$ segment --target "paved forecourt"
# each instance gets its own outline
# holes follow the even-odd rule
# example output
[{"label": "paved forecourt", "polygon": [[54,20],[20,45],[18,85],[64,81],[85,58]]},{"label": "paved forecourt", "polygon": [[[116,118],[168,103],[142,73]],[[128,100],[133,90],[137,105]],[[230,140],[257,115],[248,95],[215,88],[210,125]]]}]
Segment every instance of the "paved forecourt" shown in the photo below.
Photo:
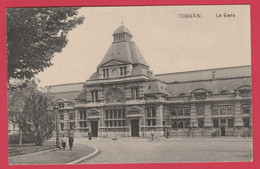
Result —
[{"label": "paved forecourt", "polygon": [[80,163],[90,164],[119,163],[164,163],[187,162],[215,162],[219,161],[221,162],[228,161],[232,162],[239,161],[252,161],[252,139],[237,138],[231,139],[224,138],[208,139],[199,139],[195,138],[181,139],[164,139],[157,142],[148,142],[148,140],[142,138],[132,139],[120,139],[116,141],[109,139],[94,139],[90,141],[82,138],[78,142],[89,145],[97,147],[100,151],[97,155],[90,158]]}]

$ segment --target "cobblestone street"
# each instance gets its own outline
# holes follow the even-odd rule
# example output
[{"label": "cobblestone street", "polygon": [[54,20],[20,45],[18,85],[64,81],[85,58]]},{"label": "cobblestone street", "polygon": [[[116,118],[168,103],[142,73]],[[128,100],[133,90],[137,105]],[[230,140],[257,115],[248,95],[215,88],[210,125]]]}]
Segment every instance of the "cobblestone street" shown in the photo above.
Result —
[{"label": "cobblestone street", "polygon": [[82,162],[87,164],[108,163],[157,163],[192,162],[205,162],[228,161],[232,162],[237,161],[251,161],[252,157],[252,139],[229,139],[225,138],[215,139],[167,139],[169,140],[164,139],[157,142],[149,142],[145,139],[141,138],[135,139],[121,139],[117,141],[113,141],[109,139],[95,139],[90,141],[85,138],[76,141],[78,142],[97,147],[100,151],[98,154],[91,158]]}]

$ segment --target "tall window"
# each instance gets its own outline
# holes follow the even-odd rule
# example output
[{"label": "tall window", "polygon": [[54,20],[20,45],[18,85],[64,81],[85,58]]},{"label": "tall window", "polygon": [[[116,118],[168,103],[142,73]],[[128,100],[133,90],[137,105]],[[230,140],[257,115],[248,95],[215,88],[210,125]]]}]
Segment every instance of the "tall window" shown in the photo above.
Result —
[{"label": "tall window", "polygon": [[70,122],[69,124],[70,128],[70,130],[73,130],[75,125],[75,123],[74,122]]},{"label": "tall window", "polygon": [[105,111],[105,121],[106,127],[118,127],[125,126],[125,109],[108,109],[106,110]]},{"label": "tall window", "polygon": [[227,114],[234,114],[234,106],[228,106],[227,109]]},{"label": "tall window", "polygon": [[86,120],[86,111],[80,111],[80,120]]},{"label": "tall window", "polygon": [[154,107],[147,107],[146,109],[146,113],[147,125],[150,126],[155,126],[156,124],[156,108]]},{"label": "tall window", "polygon": [[240,96],[243,97],[251,97],[251,91],[249,90],[242,90],[244,91],[240,91]]},{"label": "tall window", "polygon": [[190,128],[190,119],[175,119],[177,120],[172,120],[172,128],[175,129],[179,129]]},{"label": "tall window", "polygon": [[195,99],[198,100],[205,100],[206,98],[206,93],[197,93],[199,94],[195,94]]},{"label": "tall window", "polygon": [[228,126],[229,128],[233,128],[234,126],[234,119],[228,119]]},{"label": "tall window", "polygon": [[109,69],[103,69],[103,78],[105,78],[109,77]]},{"label": "tall window", "polygon": [[64,103],[60,103],[59,106],[59,108],[64,108]]},{"label": "tall window", "polygon": [[87,127],[87,122],[85,120],[84,122],[80,122],[80,128],[84,128]]},{"label": "tall window", "polygon": [[213,119],[213,128],[218,128],[219,126],[219,119]]},{"label": "tall window", "polygon": [[91,91],[91,101],[94,102],[98,102],[98,92],[96,89],[95,91]]},{"label": "tall window", "polygon": [[60,120],[64,120],[64,115],[62,113],[60,116]]},{"label": "tall window", "polygon": [[126,70],[126,66],[122,67],[120,67],[120,76],[126,76],[127,72]]},{"label": "tall window", "polygon": [[243,118],[243,126],[245,127],[249,127],[249,118]]},{"label": "tall window", "polygon": [[60,126],[61,131],[65,130],[64,129],[64,123],[62,122],[61,121]]},{"label": "tall window", "polygon": [[232,105],[226,105],[222,106],[214,106],[212,109],[212,115],[215,116],[222,115],[220,116],[226,115],[224,116],[229,115],[233,115],[234,113],[234,106]]},{"label": "tall window", "polygon": [[137,87],[135,88],[131,88],[131,92],[132,96],[133,99],[137,99],[139,96],[139,88]]},{"label": "tall window", "polygon": [[204,126],[204,119],[198,119],[198,126],[199,128],[203,128]]}]

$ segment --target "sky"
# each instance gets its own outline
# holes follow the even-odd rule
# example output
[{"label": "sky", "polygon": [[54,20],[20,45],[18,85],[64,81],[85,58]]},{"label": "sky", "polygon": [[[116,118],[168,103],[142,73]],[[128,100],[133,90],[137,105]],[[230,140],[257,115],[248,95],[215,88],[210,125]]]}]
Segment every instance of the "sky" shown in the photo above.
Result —
[{"label": "sky", "polygon": [[[68,34],[69,42],[62,52],[55,54],[52,60],[53,65],[37,75],[36,78],[40,80],[39,86],[43,87],[45,86],[70,83],[85,82],[96,70],[97,66],[102,60],[110,46],[113,40],[112,33],[123,23],[129,29],[133,36],[134,41],[138,47],[154,74],[159,74],[225,67],[247,65],[251,65],[250,22],[250,5],[212,5],[210,6],[155,6],[133,7],[81,7],[79,14],[85,16],[85,22],[78,26]],[[197,18],[186,18],[180,17],[186,14],[197,14],[202,17]],[[225,17],[225,13],[235,17]]]}]

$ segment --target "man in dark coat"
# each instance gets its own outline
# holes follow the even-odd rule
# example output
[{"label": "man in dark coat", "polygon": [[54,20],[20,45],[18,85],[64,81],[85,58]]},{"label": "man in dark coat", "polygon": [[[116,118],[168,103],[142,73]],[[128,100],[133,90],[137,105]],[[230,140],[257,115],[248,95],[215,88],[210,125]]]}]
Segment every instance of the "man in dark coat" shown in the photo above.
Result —
[{"label": "man in dark coat", "polygon": [[68,143],[69,141],[69,146],[70,150],[72,150],[74,139],[72,135],[70,135],[69,138]]}]

